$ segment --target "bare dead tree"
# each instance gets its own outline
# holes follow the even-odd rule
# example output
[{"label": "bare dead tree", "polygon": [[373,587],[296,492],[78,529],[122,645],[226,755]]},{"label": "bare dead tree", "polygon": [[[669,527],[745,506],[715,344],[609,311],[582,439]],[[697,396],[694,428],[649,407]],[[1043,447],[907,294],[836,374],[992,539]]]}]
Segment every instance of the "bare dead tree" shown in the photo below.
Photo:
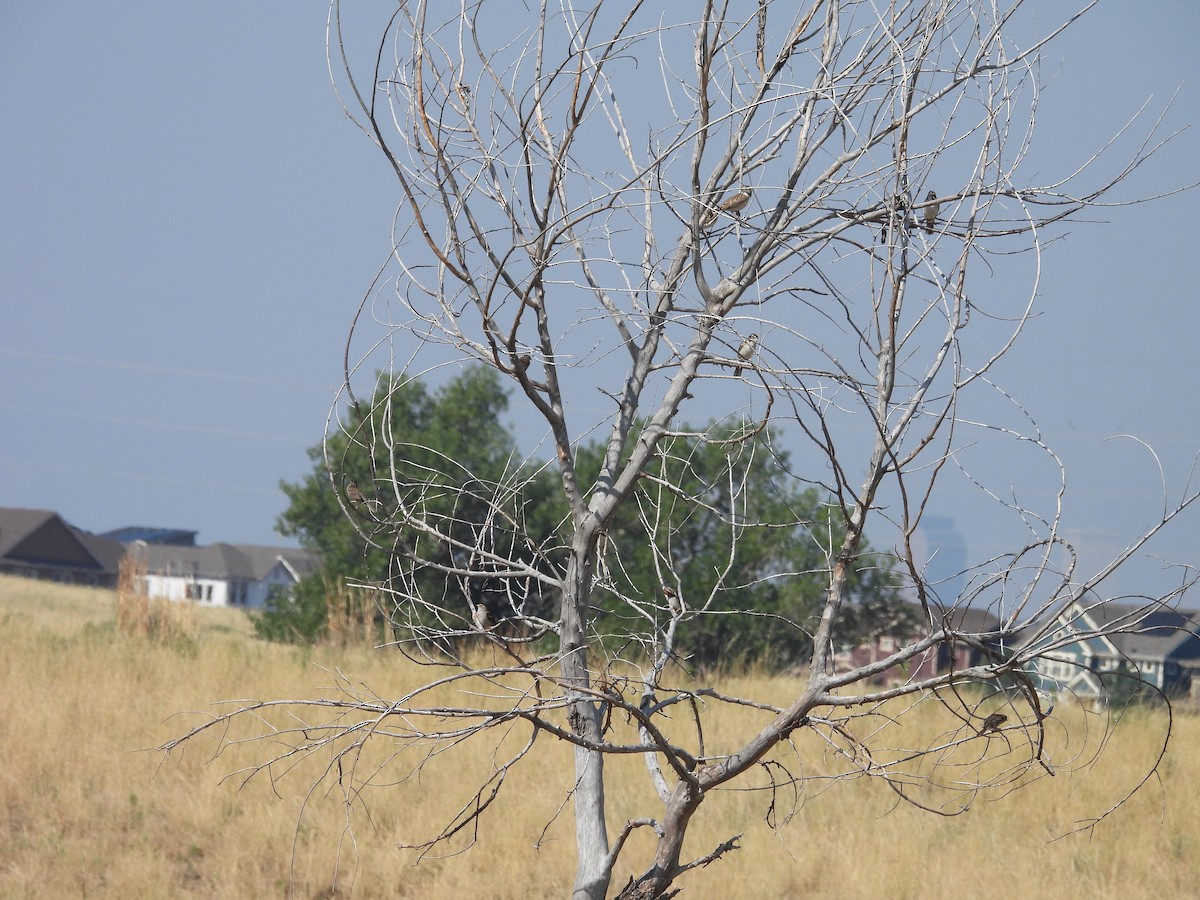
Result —
[{"label": "bare dead tree", "polygon": [[[343,697],[286,703],[302,726],[269,732],[293,755],[330,753],[349,798],[379,773],[347,776],[366,741],[389,741],[421,758],[500,729],[526,735],[440,831],[417,845],[429,850],[475,829],[541,735],[572,745],[578,898],[606,897],[616,860],[634,829],[653,828],[657,847],[619,897],[670,897],[681,875],[714,862],[736,846],[736,836],[694,859],[681,851],[689,823],[711,791],[737,782],[766,790],[775,822],[783,790],[804,794],[806,778],[791,762],[801,741],[823,748],[840,765],[830,778],[878,778],[901,800],[947,816],[963,812],[976,799],[1084,764],[1047,736],[1050,722],[1069,729],[1037,664],[1083,639],[1136,632],[1195,583],[1195,570],[1181,566],[1175,587],[1138,599],[1130,615],[1097,623],[1076,614],[1106,602],[1110,578],[1198,497],[1189,486],[1108,566],[1083,573],[1060,529],[1062,488],[1048,512],[980,483],[1029,536],[1011,551],[972,564],[962,592],[945,596],[911,541],[940,485],[971,476],[959,464],[961,448],[983,439],[1023,441],[1059,465],[1031,420],[1022,428],[975,415],[976,398],[1006,397],[990,379],[997,362],[1012,353],[1034,309],[1043,250],[1059,224],[1116,201],[1111,194],[1161,147],[1158,121],[1131,153],[1112,162],[1124,130],[1058,180],[1028,181],[1043,49],[1079,16],[1039,35],[1021,1],[935,0],[916,2],[713,0],[666,9],[639,1],[543,4],[515,17],[511,2],[398,2],[364,75],[338,0],[331,13],[330,55],[347,110],[388,159],[401,196],[390,266],[364,302],[355,330],[390,355],[395,333],[420,340],[406,373],[470,359],[497,369],[545,424],[544,439],[502,477],[485,481],[447,461],[441,473],[386,468],[346,506],[367,539],[392,552],[392,579],[363,585],[385,599],[402,651],[447,671],[404,697],[386,700],[345,683]],[[824,547],[824,596],[816,619],[764,618],[763,626],[808,633],[813,650],[786,706],[735,695],[679,665],[689,628],[711,616],[755,616],[756,591],[812,573],[778,571],[743,581],[738,549],[756,530],[785,529]],[[854,600],[846,589],[868,526],[901,536],[893,553],[920,610],[920,623],[881,659],[845,666],[837,653]],[[734,473],[762,449],[768,424],[798,437],[806,458],[793,477],[826,493],[836,529],[797,519],[766,520]],[[660,803],[608,835],[604,760],[614,754],[641,756]],[[687,596],[680,577],[689,549],[674,542],[684,516],[703,511],[730,549],[705,596]],[[728,461],[721,504],[677,480],[679,448],[720,440]],[[526,493],[549,470],[557,477],[566,514],[550,535],[531,529]],[[754,713],[754,725],[733,749],[708,750],[705,724],[734,707]],[[616,577],[638,552],[652,553],[658,583],[639,593]],[[619,512],[634,508],[650,550],[624,545],[610,534]],[[937,734],[915,742],[901,726],[918,707],[935,711]],[[580,446],[596,436],[604,447],[598,473],[580,471]],[[243,704],[180,739],[276,705]],[[966,664],[920,665],[947,648],[968,648]],[[347,349],[347,391],[371,358]],[[383,421],[355,439],[375,445],[395,438]],[[717,608],[717,592],[743,597],[739,611]],[[991,611],[991,626],[970,626],[966,609]],[[688,414],[726,428],[686,430]]]}]

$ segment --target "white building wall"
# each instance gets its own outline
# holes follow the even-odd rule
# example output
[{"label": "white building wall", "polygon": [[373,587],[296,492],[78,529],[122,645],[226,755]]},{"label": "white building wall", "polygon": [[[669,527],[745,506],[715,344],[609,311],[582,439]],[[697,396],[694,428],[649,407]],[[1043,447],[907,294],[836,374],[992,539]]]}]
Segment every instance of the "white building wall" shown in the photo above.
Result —
[{"label": "white building wall", "polygon": [[234,579],[220,579],[185,573],[150,573],[145,576],[147,595],[151,598],[162,598],[176,601],[191,600],[207,606],[234,606],[242,608],[262,608],[273,586],[280,586],[289,589],[295,584],[295,574],[279,559],[262,580]]},{"label": "white building wall", "polygon": [[224,606],[229,604],[229,586],[227,581],[201,577],[155,574],[146,574],[145,579],[147,594],[151,599],[161,598],[175,601],[192,600],[207,606]]},{"label": "white building wall", "polygon": [[147,596],[152,599],[183,600],[186,596],[184,590],[185,586],[182,581],[173,577],[154,574],[146,574],[143,579]]}]

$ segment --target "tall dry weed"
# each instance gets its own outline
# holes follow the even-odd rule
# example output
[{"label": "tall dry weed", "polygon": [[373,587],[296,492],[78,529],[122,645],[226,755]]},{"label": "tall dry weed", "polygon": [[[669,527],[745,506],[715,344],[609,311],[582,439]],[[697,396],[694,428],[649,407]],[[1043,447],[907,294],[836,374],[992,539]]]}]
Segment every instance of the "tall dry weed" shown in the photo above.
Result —
[{"label": "tall dry weed", "polygon": [[145,561],[135,553],[125,554],[120,563],[115,605],[116,628],[122,634],[164,643],[182,643],[193,640],[198,632],[193,604],[190,600],[173,601],[165,598],[149,598],[147,586],[147,569]]},{"label": "tall dry weed", "polygon": [[381,629],[379,613],[374,595],[367,591],[351,588],[343,584],[329,586],[325,593],[327,614],[324,643],[333,647],[373,647],[380,643]]}]

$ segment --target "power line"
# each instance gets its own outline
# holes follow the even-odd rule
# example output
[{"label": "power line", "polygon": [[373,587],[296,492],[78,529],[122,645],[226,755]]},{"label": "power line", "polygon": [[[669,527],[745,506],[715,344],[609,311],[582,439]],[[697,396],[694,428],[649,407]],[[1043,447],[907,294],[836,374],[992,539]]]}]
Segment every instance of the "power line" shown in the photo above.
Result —
[{"label": "power line", "polygon": [[257,486],[250,486],[166,476],[151,475],[79,466],[72,466],[50,463],[43,460],[31,461],[0,457],[0,465],[89,476],[99,476],[133,481],[196,487],[234,492],[240,494],[251,493],[279,497],[281,493],[277,487],[270,489]]},{"label": "power line", "polygon": [[292,379],[272,378],[218,372],[180,369],[165,367],[159,367],[129,362],[72,356],[0,347],[0,354],[63,363],[89,365],[158,374],[164,374],[236,382],[310,388],[324,390],[333,390],[328,383],[303,382]]},{"label": "power line", "polygon": [[123,425],[164,429],[232,437],[276,441],[304,447],[309,441],[296,437],[208,426],[188,425],[155,420],[141,419],[61,409],[50,409],[40,406],[4,403],[0,403],[0,409],[48,414],[99,421]]}]

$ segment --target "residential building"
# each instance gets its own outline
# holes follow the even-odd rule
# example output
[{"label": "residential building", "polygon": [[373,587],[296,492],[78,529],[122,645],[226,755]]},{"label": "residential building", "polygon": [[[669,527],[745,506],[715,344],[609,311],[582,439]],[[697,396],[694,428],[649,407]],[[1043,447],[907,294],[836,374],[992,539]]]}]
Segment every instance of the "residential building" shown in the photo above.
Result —
[{"label": "residential building", "polygon": [[93,586],[112,587],[116,585],[120,560],[125,550],[120,543],[86,532],[67,523],[55,511],[15,508],[0,508],[0,572],[26,577]]},{"label": "residential building", "polygon": [[1172,698],[1195,694],[1200,680],[1193,677],[1200,668],[1200,613],[1164,607],[1151,608],[1135,605],[1103,602],[1085,605],[1080,603],[1073,604],[1057,617],[1058,628],[1081,636],[1077,643],[1046,651],[1038,661],[1037,668],[1045,689],[1087,698],[1105,698],[1115,691],[1129,691],[1129,676],[1133,675]]},{"label": "residential building", "polygon": [[206,546],[183,546],[139,542],[130,545],[130,554],[145,571],[144,576],[148,597],[176,600],[190,600],[213,606],[262,607],[273,587],[289,589],[301,578],[315,571],[319,564],[314,554],[302,549],[219,543]]},{"label": "residential building", "polygon": [[[960,670],[995,659],[981,649],[981,645],[1003,655],[1006,649],[999,639],[1000,620],[987,610],[966,607],[943,610],[937,613],[954,632],[982,636],[978,642],[958,640],[939,643],[907,661],[904,665],[881,676],[890,682],[917,680],[950,670]],[[929,625],[919,624],[914,628],[885,630],[871,641],[845,650],[837,655],[835,663],[839,671],[846,671],[880,661],[929,634]],[[924,612],[914,606],[910,616],[901,617],[905,621],[925,623]]]},{"label": "residential building", "polygon": [[262,606],[273,586],[288,588],[319,567],[315,555],[302,549],[220,543],[207,546],[195,545],[196,530],[134,526],[96,535],[70,525],[54,511],[0,507],[0,572],[21,576],[102,587],[116,588],[122,562],[128,555],[143,570],[148,596],[179,600],[190,599],[207,605]]}]

